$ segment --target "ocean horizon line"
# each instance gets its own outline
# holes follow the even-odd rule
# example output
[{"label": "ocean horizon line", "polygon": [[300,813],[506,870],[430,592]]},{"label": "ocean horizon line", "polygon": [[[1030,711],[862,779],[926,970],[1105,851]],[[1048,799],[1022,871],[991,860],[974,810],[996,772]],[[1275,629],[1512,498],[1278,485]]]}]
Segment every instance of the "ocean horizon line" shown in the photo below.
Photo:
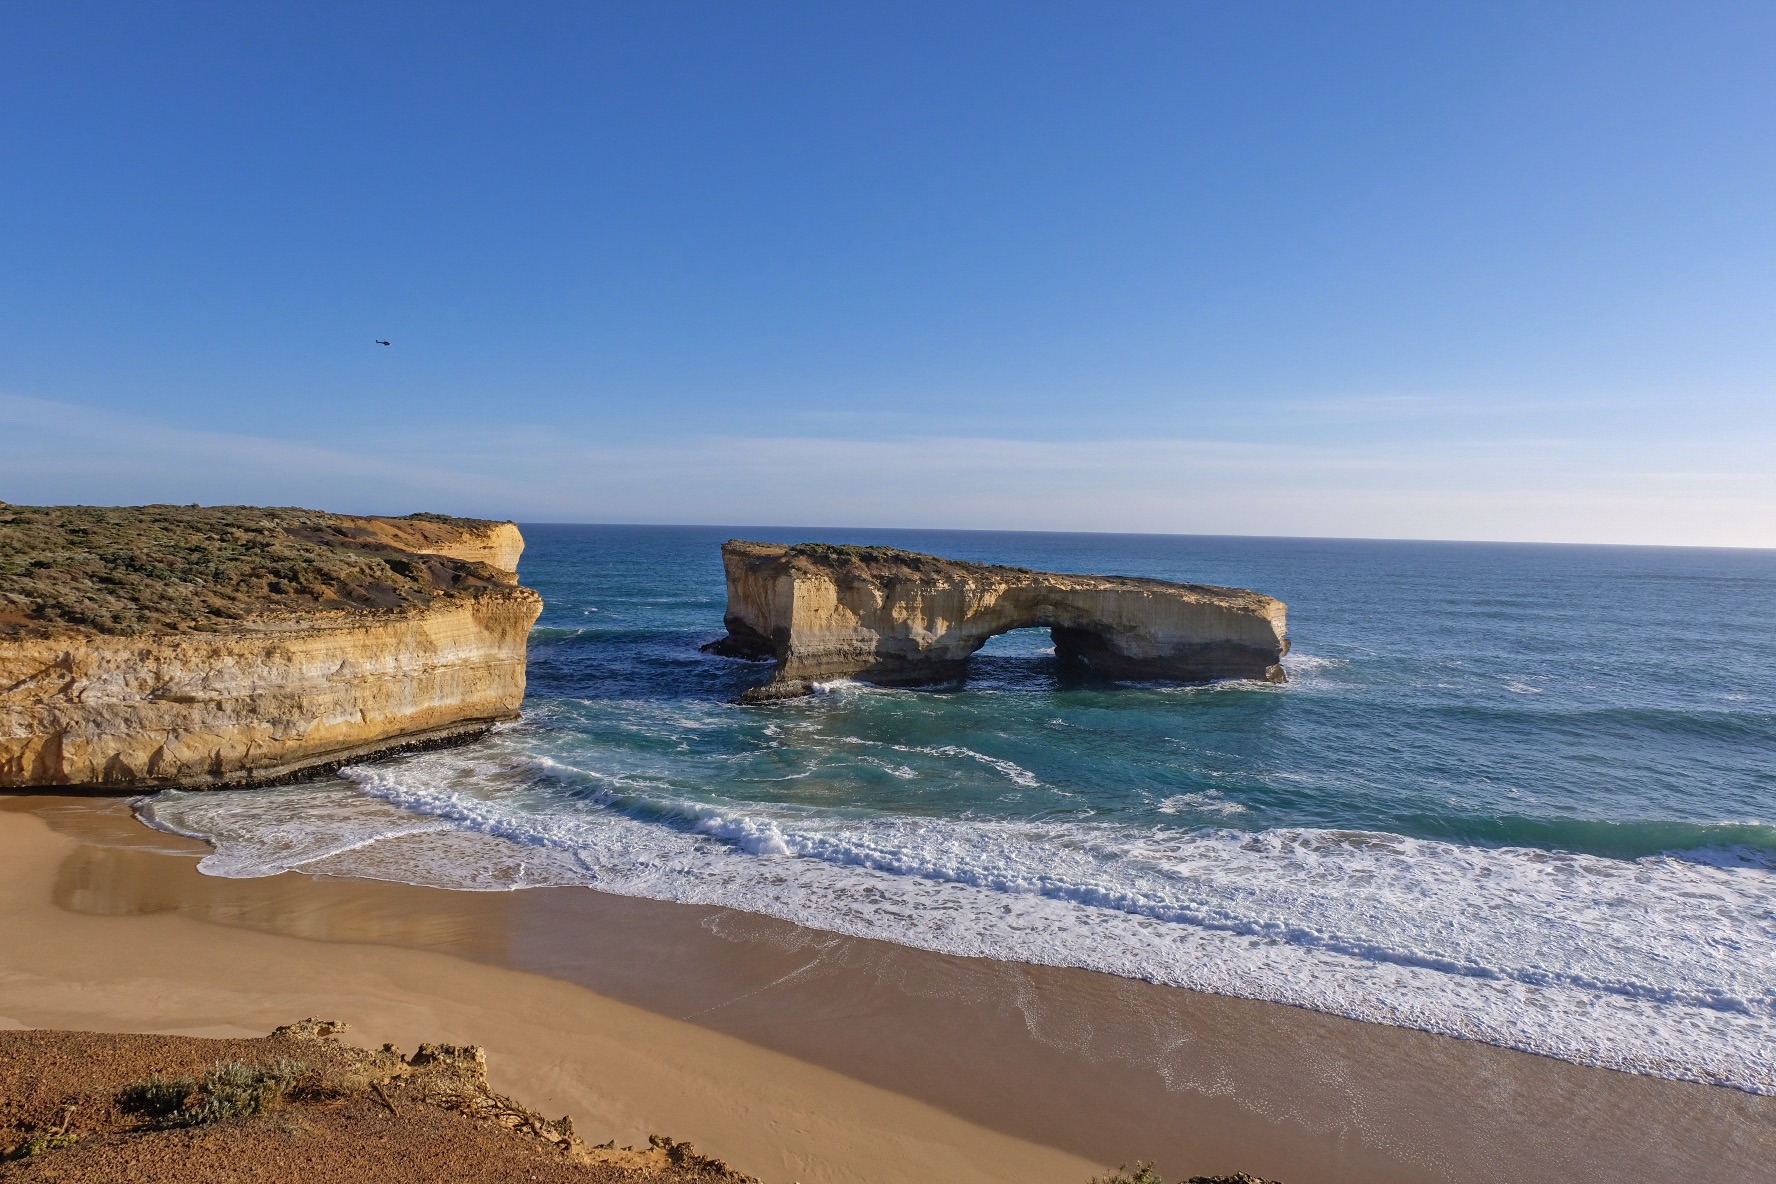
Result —
[{"label": "ocean horizon line", "polygon": [[522,528],[589,527],[612,529],[665,529],[786,532],[792,531],[863,532],[975,535],[1026,535],[1034,537],[1111,537],[1125,539],[1194,539],[1237,541],[1400,544],[1439,546],[1513,547],[1547,549],[1581,548],[1592,550],[1680,552],[1764,552],[1776,554],[1776,548],[1741,545],[1711,545],[1496,539],[1425,538],[1401,536],[1356,536],[1186,532],[1054,530],[1023,528],[781,524],[755,524],[675,522],[602,522],[510,518]]}]

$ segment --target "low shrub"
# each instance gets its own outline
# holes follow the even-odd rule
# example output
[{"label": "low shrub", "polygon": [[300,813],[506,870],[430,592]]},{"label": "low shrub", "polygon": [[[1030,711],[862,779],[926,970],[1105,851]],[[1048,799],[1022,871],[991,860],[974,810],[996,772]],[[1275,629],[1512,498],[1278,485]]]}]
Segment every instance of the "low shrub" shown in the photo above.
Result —
[{"label": "low shrub", "polygon": [[307,1070],[301,1063],[282,1058],[266,1064],[220,1063],[201,1078],[155,1075],[124,1087],[117,1096],[120,1109],[138,1115],[155,1127],[195,1127],[254,1115],[276,1106]]},{"label": "low shrub", "polygon": [[55,1132],[45,1132],[27,1138],[0,1155],[0,1159],[22,1159],[73,1146],[77,1141],[79,1136],[73,1133]]},{"label": "low shrub", "polygon": [[1094,1177],[1089,1184],[1163,1184],[1163,1180],[1149,1162],[1137,1162],[1133,1174],[1128,1174],[1126,1165],[1121,1166],[1115,1175],[1104,1178]]},{"label": "low shrub", "polygon": [[[1129,1174],[1126,1165],[1119,1167],[1117,1173],[1107,1178],[1094,1177],[1088,1184],[1165,1184],[1150,1162],[1137,1162],[1133,1174]],[[1238,1173],[1228,1176],[1192,1176],[1185,1184],[1280,1184],[1275,1181],[1269,1181],[1244,1173]]]}]

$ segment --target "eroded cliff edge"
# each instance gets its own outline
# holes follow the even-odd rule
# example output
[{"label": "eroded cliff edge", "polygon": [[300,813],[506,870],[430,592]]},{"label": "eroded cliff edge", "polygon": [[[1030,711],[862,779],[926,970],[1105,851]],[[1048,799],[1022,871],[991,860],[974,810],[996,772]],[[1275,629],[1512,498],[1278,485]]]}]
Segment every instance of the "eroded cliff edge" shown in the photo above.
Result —
[{"label": "eroded cliff edge", "polygon": [[742,702],[760,702],[808,693],[813,682],[848,677],[888,686],[952,682],[964,676],[967,659],[991,637],[1018,628],[1049,627],[1059,657],[1109,679],[1201,681],[1235,678],[1283,681],[1280,659],[1288,651],[1286,604],[1256,591],[1130,577],[1073,575],[961,562],[889,548],[805,544],[790,546],[733,540],[723,546],[728,596],[727,637],[704,648],[723,655],[777,661],[770,683],[745,693]]},{"label": "eroded cliff edge", "polygon": [[429,515],[369,519],[299,509],[240,507],[25,507],[0,504],[0,787],[79,786],[127,789],[259,784],[386,750],[473,735],[517,714],[524,696],[527,634],[541,610],[541,596],[516,582],[523,539],[515,524]]}]

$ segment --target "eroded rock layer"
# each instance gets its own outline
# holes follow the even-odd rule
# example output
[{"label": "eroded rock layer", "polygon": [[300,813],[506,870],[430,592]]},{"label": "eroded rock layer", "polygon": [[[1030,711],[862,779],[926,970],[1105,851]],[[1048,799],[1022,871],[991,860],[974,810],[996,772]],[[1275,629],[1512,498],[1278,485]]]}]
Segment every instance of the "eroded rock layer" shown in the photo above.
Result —
[{"label": "eroded rock layer", "polygon": [[517,714],[524,695],[527,633],[541,610],[541,597],[516,583],[522,538],[514,524],[425,516],[396,519],[359,518],[288,509],[19,507],[0,505],[0,787],[85,786],[124,789],[233,785],[271,781],[382,751],[472,735]]},{"label": "eroded rock layer", "polygon": [[959,562],[887,548],[803,544],[794,547],[734,540],[723,546],[728,592],[727,637],[705,648],[729,656],[776,660],[772,681],[747,693],[743,701],[758,702],[806,693],[813,682],[848,677],[888,686],[953,682],[965,674],[967,659],[991,637],[1018,628],[1048,627],[1059,658],[1110,679],[1200,681],[1234,678],[1283,680],[1280,658],[1288,651],[1285,604],[1254,591],[1129,577],[1074,575]]}]

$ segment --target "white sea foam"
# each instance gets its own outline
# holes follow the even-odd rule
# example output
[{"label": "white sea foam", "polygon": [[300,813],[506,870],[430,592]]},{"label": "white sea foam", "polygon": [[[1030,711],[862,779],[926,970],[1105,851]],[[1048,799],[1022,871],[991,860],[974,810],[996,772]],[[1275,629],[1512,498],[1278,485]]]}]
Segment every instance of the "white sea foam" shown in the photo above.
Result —
[{"label": "white sea foam", "polygon": [[1207,790],[1169,796],[1155,804],[1160,812],[1171,814],[1213,814],[1228,816],[1247,813],[1249,808],[1240,803],[1226,799],[1218,790]]},{"label": "white sea foam", "polygon": [[[893,744],[847,735],[841,735],[833,738],[840,743],[860,746],[881,747],[908,754],[918,754],[947,758],[961,758],[974,761],[993,769],[1015,784],[1025,788],[1039,788],[1042,783],[1033,773],[1012,761],[987,755],[962,746],[953,745],[931,746],[913,746]],[[901,776],[916,776],[915,770],[905,769]]]},{"label": "white sea foam", "polygon": [[843,677],[825,681],[816,681],[810,684],[812,691],[817,695],[843,695],[888,697],[893,696],[905,696],[912,693],[903,688],[880,686]]},{"label": "white sea foam", "polygon": [[894,750],[943,757],[961,757],[976,761],[995,770],[1017,785],[1027,788],[1036,788],[1042,784],[1032,773],[1011,761],[994,757],[958,745],[928,746],[913,746],[891,745]]},{"label": "white sea foam", "polygon": [[[1080,967],[1476,1039],[1592,1064],[1776,1094],[1776,872],[1765,859],[1723,849],[1625,861],[1523,848],[1488,849],[1377,833],[1290,828],[1264,831],[1142,829],[1097,822],[986,821],[854,815],[779,805],[709,805],[639,780],[603,776],[539,757],[521,769],[507,759],[440,753],[348,772],[359,788],[162,795],[143,805],[144,817],[165,828],[208,837],[217,849],[200,865],[213,875],[248,876],[303,870],[483,889],[577,882],[617,893],[746,909],[817,928],[953,953]],[[577,787],[568,798],[487,790],[517,775]],[[986,763],[1015,781],[1019,767],[949,746],[920,751]]]},{"label": "white sea foam", "polygon": [[1282,662],[1286,670],[1293,672],[1320,671],[1346,665],[1345,660],[1293,651],[1283,657]]}]

